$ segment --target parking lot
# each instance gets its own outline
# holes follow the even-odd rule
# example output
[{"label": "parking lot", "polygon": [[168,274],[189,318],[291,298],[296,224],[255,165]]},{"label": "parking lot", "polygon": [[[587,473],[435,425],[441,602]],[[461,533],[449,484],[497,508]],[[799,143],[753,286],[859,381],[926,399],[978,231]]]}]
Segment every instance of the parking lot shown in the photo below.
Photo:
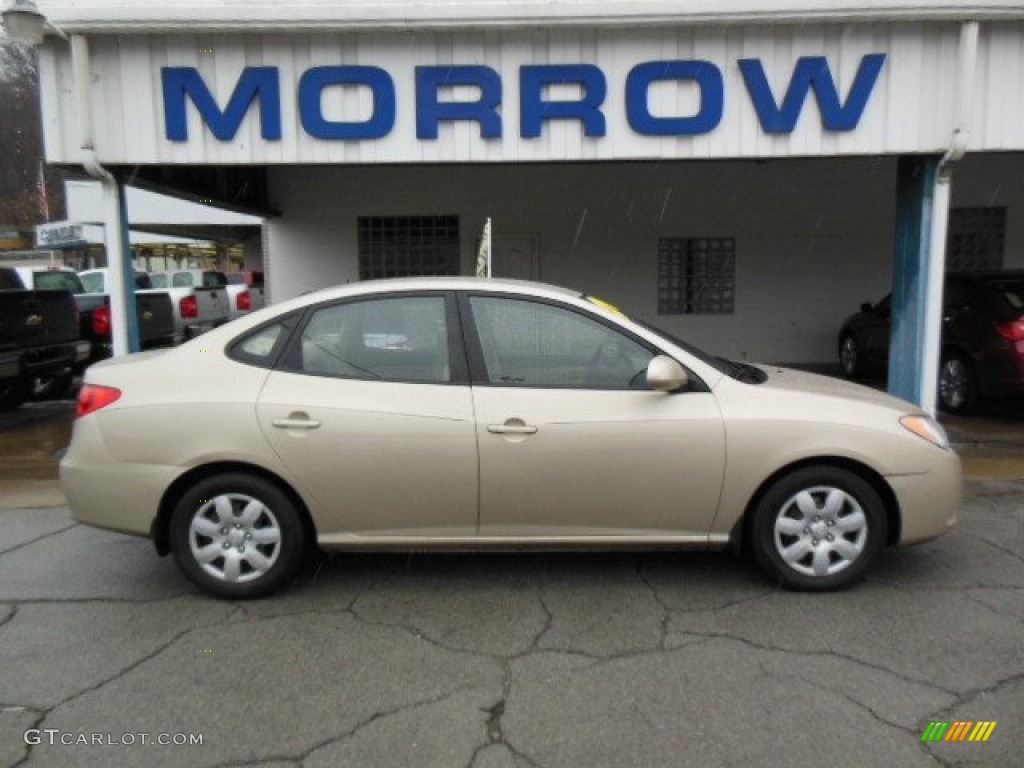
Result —
[{"label": "parking lot", "polygon": [[[279,597],[250,603],[219,602],[201,596],[145,541],[74,524],[55,483],[55,461],[67,440],[72,403],[33,404],[0,420],[0,765],[415,765],[419,766],[934,765],[1018,766],[1024,747],[1024,416],[1006,405],[975,419],[946,420],[969,477],[961,522],[949,536],[909,550],[887,553],[865,582],[845,593],[814,595],[779,592],[752,567],[725,554],[336,555],[324,558]],[[921,742],[930,722],[996,722],[987,742]]]}]

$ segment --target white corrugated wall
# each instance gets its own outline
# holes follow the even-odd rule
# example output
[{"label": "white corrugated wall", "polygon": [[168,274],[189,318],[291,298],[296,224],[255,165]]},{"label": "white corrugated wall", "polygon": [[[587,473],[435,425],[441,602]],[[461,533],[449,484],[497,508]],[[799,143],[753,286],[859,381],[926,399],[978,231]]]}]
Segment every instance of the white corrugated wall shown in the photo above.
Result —
[{"label": "white corrugated wall", "polygon": [[[874,23],[741,26],[655,29],[435,31],[337,34],[92,36],[92,87],[98,155],[104,163],[285,164],[562,161],[604,159],[730,158],[889,154],[943,151],[951,135],[958,28],[953,22]],[[826,55],[844,98],[864,54],[885,53],[887,60],[856,130],[838,133],[823,130],[815,100],[809,96],[793,133],[773,136],[762,131],[736,62],[742,58],[759,58],[780,102],[799,56]],[[702,59],[714,63],[724,76],[724,114],[716,130],[700,136],[660,138],[636,135],[628,125],[623,104],[626,75],[640,61]],[[394,81],[397,98],[396,125],[386,137],[370,141],[326,141],[309,138],[299,120],[296,93],[299,78],[309,67],[338,64],[376,65],[386,70]],[[281,74],[282,139],[262,140],[255,109],[251,109],[232,141],[219,141],[201,124],[197,111],[189,105],[189,141],[166,140],[160,71],[165,66],[196,67],[223,108],[245,66],[275,66]],[[1024,70],[1024,23],[989,22],[982,25],[971,137],[971,150],[1024,149],[1024,90],[1019,87]],[[481,140],[476,123],[442,124],[438,140],[416,139],[413,72],[417,65],[483,64],[499,72],[503,84],[502,139]],[[584,137],[577,121],[548,122],[540,139],[519,138],[519,66],[546,63],[590,63],[602,69],[608,83],[605,137]],[[66,43],[52,42],[40,53],[47,157],[50,162],[77,163],[79,139]],[[365,120],[370,110],[366,88],[333,88],[324,93],[323,112],[330,120]],[[657,84],[650,89],[651,112],[667,116],[692,115],[697,109],[696,86]]]}]

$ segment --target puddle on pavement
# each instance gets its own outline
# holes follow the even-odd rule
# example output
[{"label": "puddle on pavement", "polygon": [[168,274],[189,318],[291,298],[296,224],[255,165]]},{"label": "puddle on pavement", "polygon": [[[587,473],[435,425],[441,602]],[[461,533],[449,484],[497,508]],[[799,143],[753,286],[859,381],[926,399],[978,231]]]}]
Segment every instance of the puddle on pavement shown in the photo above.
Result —
[{"label": "puddle on pavement", "polygon": [[42,403],[30,403],[16,410],[0,414],[0,489],[21,481],[56,479],[59,457],[69,444],[75,405],[68,400]]}]

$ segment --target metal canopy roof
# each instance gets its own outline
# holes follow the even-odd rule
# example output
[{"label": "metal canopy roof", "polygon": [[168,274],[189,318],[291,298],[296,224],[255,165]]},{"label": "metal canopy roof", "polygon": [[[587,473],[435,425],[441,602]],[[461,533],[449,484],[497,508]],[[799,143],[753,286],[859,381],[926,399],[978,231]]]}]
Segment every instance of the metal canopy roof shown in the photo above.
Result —
[{"label": "metal canopy roof", "polygon": [[183,0],[171,4],[163,0],[38,0],[38,6],[54,25],[66,32],[123,33],[192,33],[215,32],[366,30],[404,28],[476,28],[499,27],[709,25],[744,23],[845,22],[858,21],[1024,19],[1024,4],[1019,0],[989,0],[980,3],[957,0],[778,0],[529,0],[251,0]]}]

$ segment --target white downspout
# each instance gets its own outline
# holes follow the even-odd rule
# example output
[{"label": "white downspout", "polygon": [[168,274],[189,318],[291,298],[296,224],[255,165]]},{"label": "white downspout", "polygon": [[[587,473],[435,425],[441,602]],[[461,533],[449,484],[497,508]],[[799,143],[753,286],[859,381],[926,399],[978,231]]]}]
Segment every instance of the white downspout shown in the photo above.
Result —
[{"label": "white downspout", "polygon": [[101,165],[95,149],[92,114],[90,56],[87,38],[81,34],[72,34],[71,39],[71,54],[82,159],[82,165],[88,174],[99,181],[103,190],[104,236],[107,256],[111,321],[112,354],[115,358],[129,353],[128,316],[125,276],[125,255],[122,237],[123,226],[120,201],[117,181],[110,172]]},{"label": "white downspout", "polygon": [[921,390],[917,401],[932,415],[936,413],[939,366],[941,358],[941,342],[943,307],[943,291],[950,198],[953,166],[965,156],[969,139],[974,78],[977,56],[979,25],[977,21],[968,21],[961,24],[953,133],[950,147],[938,162],[933,197],[929,252],[931,260],[927,271],[926,310],[927,324],[923,349]]}]

